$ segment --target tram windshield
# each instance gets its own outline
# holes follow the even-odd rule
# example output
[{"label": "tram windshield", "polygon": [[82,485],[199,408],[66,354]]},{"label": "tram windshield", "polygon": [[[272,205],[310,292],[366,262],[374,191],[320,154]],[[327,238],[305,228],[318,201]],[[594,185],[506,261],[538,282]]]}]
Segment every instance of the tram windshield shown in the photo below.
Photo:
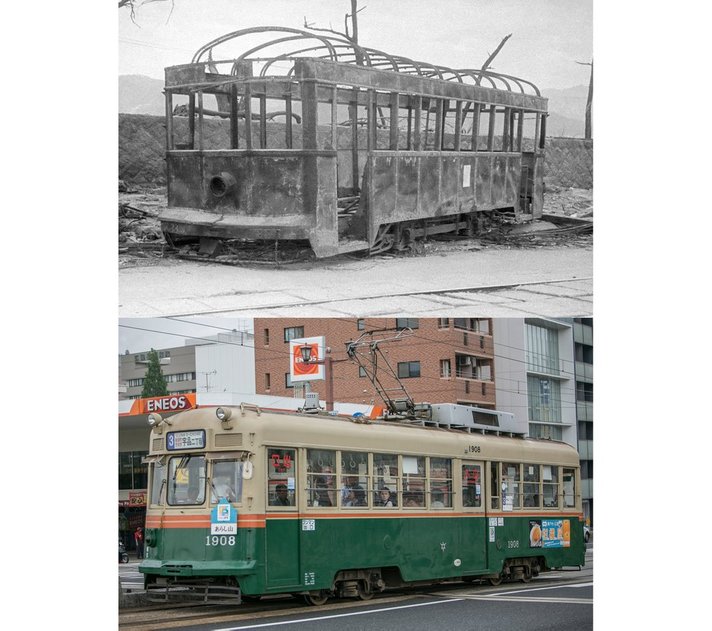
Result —
[{"label": "tram windshield", "polygon": [[206,461],[205,456],[188,456],[174,457],[169,460],[168,467],[168,480],[167,503],[171,505],[202,505],[205,501]]},{"label": "tram windshield", "polygon": [[240,502],[242,491],[242,462],[234,460],[227,460],[213,462],[211,481],[211,503],[214,504],[220,500],[225,499],[230,502]]}]

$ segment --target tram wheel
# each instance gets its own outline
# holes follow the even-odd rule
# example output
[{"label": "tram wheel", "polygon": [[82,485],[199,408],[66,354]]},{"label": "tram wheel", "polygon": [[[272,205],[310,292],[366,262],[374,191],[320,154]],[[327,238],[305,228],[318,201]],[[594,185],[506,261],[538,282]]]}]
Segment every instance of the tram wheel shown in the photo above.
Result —
[{"label": "tram wheel", "polygon": [[520,579],[523,583],[528,583],[533,579],[532,574],[529,568],[526,568],[522,575]]},{"label": "tram wheel", "polygon": [[363,581],[359,581],[357,590],[358,594],[358,598],[363,601],[372,599],[375,593],[370,589],[370,584]]},{"label": "tram wheel", "polygon": [[488,582],[493,586],[498,586],[502,583],[503,579],[502,575],[500,574],[496,577],[492,577],[488,578]]},{"label": "tram wheel", "polygon": [[329,597],[327,592],[323,590],[319,591],[304,594],[304,599],[306,603],[311,606],[320,606],[326,603]]}]

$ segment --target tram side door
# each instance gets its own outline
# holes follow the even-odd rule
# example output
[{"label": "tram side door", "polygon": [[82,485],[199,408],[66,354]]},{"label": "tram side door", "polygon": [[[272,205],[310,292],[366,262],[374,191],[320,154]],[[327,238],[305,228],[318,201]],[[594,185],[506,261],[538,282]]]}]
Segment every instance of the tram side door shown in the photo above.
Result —
[{"label": "tram side door", "polygon": [[297,460],[297,453],[295,449],[271,448],[267,450],[267,506],[265,540],[265,568],[267,588],[292,588],[300,584],[299,567],[299,546],[300,524],[298,511]]},{"label": "tram side door", "polygon": [[463,556],[461,570],[465,573],[472,571],[479,571],[487,567],[487,552],[486,543],[488,535],[488,526],[486,516],[484,476],[485,476],[485,466],[483,462],[463,460],[461,467],[462,495],[463,511],[470,517],[461,521],[465,526],[461,533],[462,539],[460,549],[468,552]]}]

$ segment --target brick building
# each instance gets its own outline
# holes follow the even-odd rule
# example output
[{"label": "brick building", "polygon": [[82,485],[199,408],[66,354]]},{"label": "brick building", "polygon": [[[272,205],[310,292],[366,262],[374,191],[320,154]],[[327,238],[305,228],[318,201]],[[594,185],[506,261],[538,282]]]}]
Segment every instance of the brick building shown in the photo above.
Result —
[{"label": "brick building", "polygon": [[[310,381],[305,389],[302,382],[292,384],[289,375],[289,341],[296,338],[324,336],[332,358],[334,397],[337,401],[381,404],[381,399],[366,373],[357,363],[347,360],[345,344],[375,330],[392,329],[386,336],[393,337],[399,329],[411,328],[412,333],[397,341],[381,343],[380,347],[389,365],[399,376],[409,395],[417,402],[445,403],[451,402],[495,408],[494,365],[494,350],[491,319],[465,318],[327,318],[255,318],[254,323],[256,393],[302,397],[306,391],[317,391],[323,400],[326,393],[326,382],[322,380]],[[387,389],[397,387],[395,379],[387,378],[380,358],[379,375]],[[361,347],[360,352],[367,355],[367,347]]]}]

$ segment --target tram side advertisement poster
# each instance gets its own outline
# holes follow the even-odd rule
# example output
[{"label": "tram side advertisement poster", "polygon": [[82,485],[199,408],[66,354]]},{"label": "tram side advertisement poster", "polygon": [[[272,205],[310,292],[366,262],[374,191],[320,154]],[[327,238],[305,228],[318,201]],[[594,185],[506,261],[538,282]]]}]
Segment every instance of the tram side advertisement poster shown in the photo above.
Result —
[{"label": "tram side advertisement poster", "polygon": [[544,520],[530,520],[529,524],[530,530],[529,540],[531,548],[566,548],[570,547],[570,520],[566,519],[548,519]]},{"label": "tram side advertisement poster", "polygon": [[[290,340],[290,376],[292,382],[316,380],[321,380],[325,379],[325,364],[315,362],[323,362],[325,355],[325,349],[326,345],[324,336],[318,336],[316,337],[300,338]],[[304,362],[302,354],[302,346],[309,346],[310,350],[310,360],[308,364]]]}]

